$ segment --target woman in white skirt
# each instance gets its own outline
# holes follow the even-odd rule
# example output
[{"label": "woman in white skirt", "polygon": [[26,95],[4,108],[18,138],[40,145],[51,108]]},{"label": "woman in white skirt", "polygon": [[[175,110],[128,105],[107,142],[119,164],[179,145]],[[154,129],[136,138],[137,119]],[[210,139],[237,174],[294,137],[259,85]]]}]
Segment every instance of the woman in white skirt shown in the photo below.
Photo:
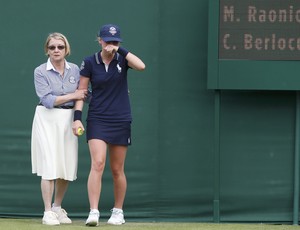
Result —
[{"label": "woman in white skirt", "polygon": [[[47,62],[40,65],[34,71],[34,81],[36,93],[39,98],[39,103],[36,108],[32,126],[31,156],[32,162],[32,173],[36,174],[41,177],[41,189],[44,206],[44,213],[42,223],[48,225],[55,225],[71,223],[65,210],[61,206],[69,181],[76,180],[77,176],[78,142],[77,138],[72,131],[73,109],[75,101],[85,99],[87,92],[86,90],[77,90],[79,82],[79,69],[77,65],[66,61],[65,57],[70,55],[70,46],[66,37],[60,33],[52,33],[47,37],[44,48],[45,53],[48,58]],[[52,205],[53,196],[54,200]]]}]

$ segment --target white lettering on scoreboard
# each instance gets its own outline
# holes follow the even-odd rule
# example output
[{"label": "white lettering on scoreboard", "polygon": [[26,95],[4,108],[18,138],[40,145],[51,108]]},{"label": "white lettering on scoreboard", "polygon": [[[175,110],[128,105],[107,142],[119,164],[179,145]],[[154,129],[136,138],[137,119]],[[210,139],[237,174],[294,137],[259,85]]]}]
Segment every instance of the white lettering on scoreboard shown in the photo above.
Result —
[{"label": "white lettering on scoreboard", "polygon": [[232,0],[220,0],[219,31],[219,59],[239,59],[262,60],[300,60],[300,0],[242,0],[238,1]]}]

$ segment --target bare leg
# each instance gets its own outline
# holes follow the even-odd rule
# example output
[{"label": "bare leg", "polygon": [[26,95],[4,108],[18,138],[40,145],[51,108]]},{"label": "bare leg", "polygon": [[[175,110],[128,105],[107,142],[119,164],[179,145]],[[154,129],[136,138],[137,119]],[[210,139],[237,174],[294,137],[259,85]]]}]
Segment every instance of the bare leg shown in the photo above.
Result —
[{"label": "bare leg", "polygon": [[124,172],[125,158],[126,158],[127,146],[113,145],[109,145],[110,159],[110,165],[113,177],[114,185],[114,194],[115,200],[114,207],[116,208],[123,209],[123,205],[126,193],[127,186],[127,182],[126,177]]},{"label": "bare leg", "polygon": [[87,185],[88,189],[88,193],[90,205],[91,210],[92,209],[98,209],[98,208],[100,197],[102,182],[102,177],[105,166],[107,146],[105,142],[101,140],[91,139],[93,140],[89,140],[89,146],[91,158],[91,167]]},{"label": "bare leg", "polygon": [[44,203],[45,211],[51,211],[51,204],[54,191],[54,180],[46,180],[42,179],[41,182],[41,188],[43,201]]},{"label": "bare leg", "polygon": [[59,207],[57,206],[61,206],[66,190],[67,192],[68,185],[68,181],[66,180],[61,179],[57,179],[55,185],[55,191],[54,206]]}]

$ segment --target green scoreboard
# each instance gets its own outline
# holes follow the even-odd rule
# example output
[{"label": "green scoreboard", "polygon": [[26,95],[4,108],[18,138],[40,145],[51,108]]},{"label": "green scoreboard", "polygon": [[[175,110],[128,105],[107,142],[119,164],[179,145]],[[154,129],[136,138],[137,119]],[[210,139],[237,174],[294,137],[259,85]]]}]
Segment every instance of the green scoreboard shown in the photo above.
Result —
[{"label": "green scoreboard", "polygon": [[208,88],[213,89],[245,89],[278,90],[300,90],[300,0],[211,0],[209,7],[208,72]]}]

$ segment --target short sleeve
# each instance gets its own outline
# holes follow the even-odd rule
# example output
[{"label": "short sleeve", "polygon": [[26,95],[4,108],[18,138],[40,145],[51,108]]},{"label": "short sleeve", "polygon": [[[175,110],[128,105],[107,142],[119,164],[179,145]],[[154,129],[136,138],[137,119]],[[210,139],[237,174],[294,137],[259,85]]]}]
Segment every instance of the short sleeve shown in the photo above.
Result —
[{"label": "short sleeve", "polygon": [[90,78],[92,74],[92,66],[89,59],[87,58],[83,60],[80,67],[80,75],[86,77]]}]

